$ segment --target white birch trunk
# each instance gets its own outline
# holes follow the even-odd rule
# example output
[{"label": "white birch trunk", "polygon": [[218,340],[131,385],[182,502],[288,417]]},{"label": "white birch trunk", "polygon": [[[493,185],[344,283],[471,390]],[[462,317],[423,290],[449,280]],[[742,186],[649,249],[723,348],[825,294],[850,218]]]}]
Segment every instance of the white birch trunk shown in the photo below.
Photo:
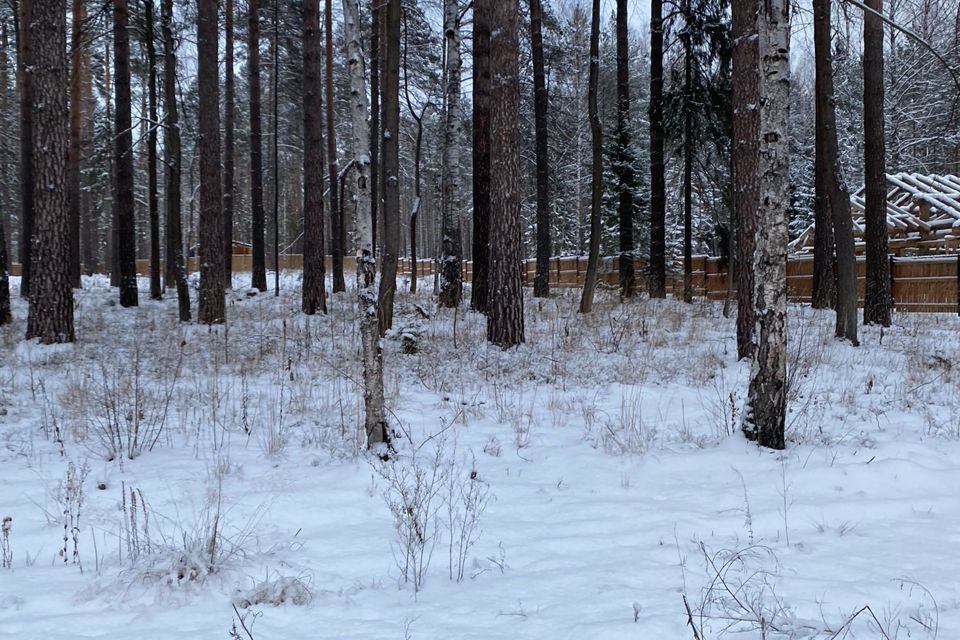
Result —
[{"label": "white birch trunk", "polygon": [[752,370],[743,428],[748,437],[756,438],[760,445],[783,450],[786,407],[786,265],[788,236],[789,172],[788,125],[790,88],[789,41],[790,31],[789,0],[765,0],[760,7],[757,24],[759,37],[760,150],[758,167],[760,192],[753,266],[755,275],[754,298],[755,328]]},{"label": "white birch trunk", "polygon": [[462,206],[462,191],[460,177],[460,141],[463,131],[463,123],[460,107],[461,81],[461,43],[459,19],[460,6],[457,0],[444,0],[444,27],[446,70],[444,132],[442,154],[443,182],[442,241],[442,261],[440,273],[439,294],[440,305],[447,307],[456,307],[460,302],[462,285],[461,262],[461,240],[460,217]]},{"label": "white birch trunk", "polygon": [[379,455],[386,456],[389,438],[384,406],[383,369],[382,349],[379,337],[377,311],[377,294],[375,286],[376,269],[373,248],[373,233],[371,209],[368,103],[365,75],[365,61],[362,46],[357,0],[343,0],[344,21],[350,83],[350,96],[352,123],[352,139],[354,158],[352,171],[353,189],[356,200],[357,258],[357,293],[362,350],[365,416],[364,425],[368,448],[376,450]]}]

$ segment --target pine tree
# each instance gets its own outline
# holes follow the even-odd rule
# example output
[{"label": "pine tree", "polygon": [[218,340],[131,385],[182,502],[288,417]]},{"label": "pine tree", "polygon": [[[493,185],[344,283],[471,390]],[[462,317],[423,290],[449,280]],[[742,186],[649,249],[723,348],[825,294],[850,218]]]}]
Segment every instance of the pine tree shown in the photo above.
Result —
[{"label": "pine tree", "polygon": [[247,61],[249,104],[249,134],[250,192],[252,227],[252,286],[262,292],[266,291],[265,212],[264,205],[262,155],[261,84],[260,63],[260,9],[259,0],[248,0],[248,57]]},{"label": "pine tree", "polygon": [[589,109],[589,116],[591,128],[592,152],[592,165],[589,256],[587,270],[579,308],[580,313],[592,313],[594,294],[598,277],[600,253],[602,184],[603,180],[602,151],[603,147],[602,127],[598,106],[597,88],[599,76],[599,42],[600,0],[593,0],[592,12],[590,48]]},{"label": "pine tree", "polygon": [[319,0],[305,0],[303,7],[303,116],[304,148],[311,151],[303,153],[304,171],[303,231],[304,238],[303,261],[302,309],[305,314],[312,315],[318,312],[326,313],[325,270],[325,259],[323,247],[324,210],[323,195],[323,154],[319,150],[323,150],[323,103],[321,89],[321,52],[319,10]]},{"label": "pine tree", "polygon": [[119,276],[120,304],[124,307],[138,306],[138,296],[136,266],[136,232],[135,227],[131,98],[129,21],[128,0],[114,0],[113,31],[114,49],[115,131],[114,156],[116,197],[114,201],[115,219],[114,253]]}]

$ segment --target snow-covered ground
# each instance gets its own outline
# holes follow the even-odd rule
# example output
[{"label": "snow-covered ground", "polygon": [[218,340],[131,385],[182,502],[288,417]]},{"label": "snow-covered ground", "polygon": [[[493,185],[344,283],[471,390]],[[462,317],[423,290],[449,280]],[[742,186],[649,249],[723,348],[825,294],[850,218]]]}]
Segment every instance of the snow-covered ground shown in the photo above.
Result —
[{"label": "snow-covered ground", "polygon": [[[387,391],[398,456],[390,463],[373,462],[356,450],[361,401],[353,295],[336,295],[325,318],[300,315],[297,276],[289,274],[282,295],[248,296],[237,276],[225,327],[178,326],[175,298],[150,302],[142,288],[140,309],[120,309],[103,278],[87,279],[77,297],[77,345],[47,348],[22,341],[27,306],[17,295],[14,326],[0,330],[0,518],[12,517],[6,537],[12,568],[0,568],[0,637],[23,639],[230,638],[248,638],[240,618],[257,640],[336,638],[616,638],[683,639],[700,638],[747,637],[960,638],[960,320],[953,315],[898,314],[891,329],[863,328],[862,347],[853,348],[832,339],[833,315],[791,306],[789,443],[785,453],[760,450],[737,432],[747,367],[736,362],[732,323],[715,304],[641,300],[624,305],[604,291],[591,317],[576,314],[577,291],[563,291],[550,301],[527,300],[526,345],[505,353],[486,344],[483,316],[436,310],[428,295],[398,294],[397,331],[385,341]],[[417,353],[401,353],[402,334],[415,337]]]}]

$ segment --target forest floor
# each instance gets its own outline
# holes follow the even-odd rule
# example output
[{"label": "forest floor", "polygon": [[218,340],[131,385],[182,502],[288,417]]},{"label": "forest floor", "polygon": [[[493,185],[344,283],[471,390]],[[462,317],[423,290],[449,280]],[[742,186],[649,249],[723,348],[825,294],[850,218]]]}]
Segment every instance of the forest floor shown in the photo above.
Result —
[{"label": "forest floor", "polygon": [[0,330],[0,518],[12,517],[0,551],[12,568],[0,568],[0,637],[22,640],[228,638],[267,640],[451,638],[692,639],[741,638],[960,638],[960,319],[953,315],[896,314],[893,328],[862,328],[862,347],[853,348],[832,338],[833,314],[791,305],[788,446],[784,453],[758,449],[738,432],[749,367],[735,360],[734,326],[718,304],[639,300],[621,306],[615,292],[600,291],[595,314],[578,315],[576,290],[526,302],[526,345],[504,352],[485,343],[485,318],[473,312],[436,310],[429,294],[398,294],[396,328],[385,341],[386,388],[397,453],[390,463],[371,459],[359,450],[361,397],[354,295],[334,295],[327,317],[300,314],[298,277],[288,273],[281,296],[249,295],[238,276],[227,306],[228,325],[211,329],[177,324],[175,296],[150,302],[143,282],[139,309],[121,309],[104,278],[86,279],[76,298],[77,344],[50,348],[23,341],[27,305],[16,295],[14,325]]}]

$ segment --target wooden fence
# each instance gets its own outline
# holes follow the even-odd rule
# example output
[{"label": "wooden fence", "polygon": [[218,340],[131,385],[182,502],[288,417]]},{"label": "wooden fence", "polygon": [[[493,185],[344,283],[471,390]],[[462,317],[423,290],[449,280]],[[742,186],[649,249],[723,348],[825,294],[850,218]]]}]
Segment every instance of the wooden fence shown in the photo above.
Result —
[{"label": "wooden fence", "polygon": [[[910,312],[960,312],[960,253],[925,257],[890,258],[892,292],[896,310]],[[721,301],[728,293],[727,273],[721,258],[699,255],[693,257],[692,287],[695,296]],[[804,256],[789,259],[787,266],[788,295],[791,301],[809,303],[812,291],[813,258]],[[550,258],[549,283],[554,287],[578,287],[583,285],[587,264],[586,257],[571,256]],[[603,257],[601,261],[597,282],[612,286],[619,284],[619,257]],[[302,254],[280,255],[280,265],[282,270],[301,270],[303,266]],[[668,292],[682,288],[682,264],[677,263],[668,275]],[[252,271],[252,255],[233,255],[233,270],[238,273]],[[436,261],[425,259],[416,262],[418,278],[432,278],[436,268]],[[525,285],[532,285],[536,267],[536,260],[525,260],[521,272]],[[865,261],[860,257],[857,262],[859,301],[862,306],[865,277]],[[645,288],[646,260],[636,258],[635,267],[639,287]],[[401,277],[410,277],[414,266],[408,258],[398,261],[398,272]],[[345,273],[356,272],[356,257],[347,255],[343,260]],[[149,260],[137,260],[137,271],[141,276],[149,273]],[[463,261],[464,281],[472,281],[472,261]],[[196,257],[188,259],[188,271],[197,271],[198,265]],[[20,276],[20,264],[13,263],[10,275]],[[332,271],[332,257],[326,255],[326,270]],[[735,295],[734,283],[730,283],[729,295]]]}]

